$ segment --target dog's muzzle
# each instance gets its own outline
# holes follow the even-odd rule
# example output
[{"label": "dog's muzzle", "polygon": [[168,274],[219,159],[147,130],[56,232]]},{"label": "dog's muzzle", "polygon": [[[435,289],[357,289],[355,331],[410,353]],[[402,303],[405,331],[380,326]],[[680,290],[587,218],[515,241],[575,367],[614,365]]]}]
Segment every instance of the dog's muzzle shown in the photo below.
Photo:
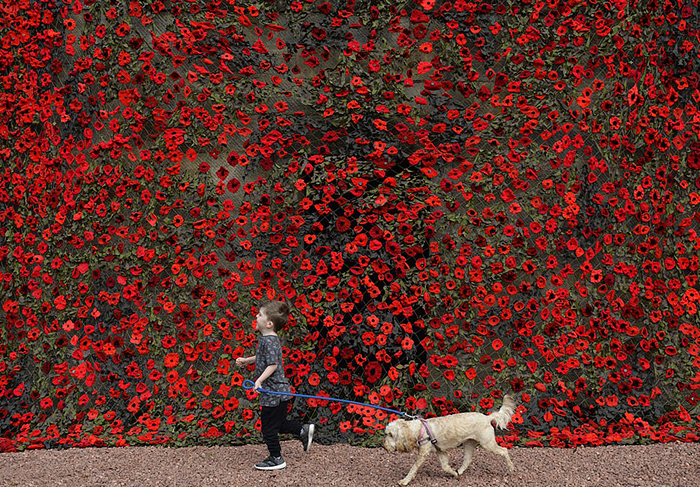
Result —
[{"label": "dog's muzzle", "polygon": [[382,445],[383,449],[388,452],[394,452],[395,450],[395,445],[391,444],[393,443],[391,442],[386,439],[385,439]]}]

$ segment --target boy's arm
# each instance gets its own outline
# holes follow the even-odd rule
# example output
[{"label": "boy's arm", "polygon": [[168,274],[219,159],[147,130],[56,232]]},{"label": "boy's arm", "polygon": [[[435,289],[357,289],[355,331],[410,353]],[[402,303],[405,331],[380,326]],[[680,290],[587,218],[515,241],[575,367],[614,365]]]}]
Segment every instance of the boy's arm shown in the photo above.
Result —
[{"label": "boy's arm", "polygon": [[256,355],[251,356],[246,358],[242,357],[238,357],[236,360],[236,365],[241,366],[247,365],[251,363],[254,363],[256,359]]},{"label": "boy's arm", "polygon": [[267,366],[265,370],[263,372],[255,382],[255,390],[259,390],[262,386],[262,382],[272,375],[277,369],[278,365],[276,364],[272,364],[268,366]]}]

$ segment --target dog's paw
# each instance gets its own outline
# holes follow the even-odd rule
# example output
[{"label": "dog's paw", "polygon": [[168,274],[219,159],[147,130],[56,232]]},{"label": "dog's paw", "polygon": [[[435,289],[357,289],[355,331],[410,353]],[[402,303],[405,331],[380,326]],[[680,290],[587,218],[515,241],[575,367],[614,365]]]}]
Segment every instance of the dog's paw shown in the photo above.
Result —
[{"label": "dog's paw", "polygon": [[410,480],[403,479],[398,482],[399,485],[404,486],[408,485],[410,482]]}]

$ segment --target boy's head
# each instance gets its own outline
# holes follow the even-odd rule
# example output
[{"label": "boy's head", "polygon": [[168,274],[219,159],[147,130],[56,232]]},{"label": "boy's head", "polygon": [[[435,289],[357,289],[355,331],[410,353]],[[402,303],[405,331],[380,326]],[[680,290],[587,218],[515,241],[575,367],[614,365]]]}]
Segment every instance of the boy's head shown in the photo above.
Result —
[{"label": "boy's head", "polygon": [[288,321],[289,313],[289,308],[286,303],[277,301],[269,301],[260,308],[260,314],[264,315],[265,318],[273,324],[273,328],[275,332],[282,330]]}]

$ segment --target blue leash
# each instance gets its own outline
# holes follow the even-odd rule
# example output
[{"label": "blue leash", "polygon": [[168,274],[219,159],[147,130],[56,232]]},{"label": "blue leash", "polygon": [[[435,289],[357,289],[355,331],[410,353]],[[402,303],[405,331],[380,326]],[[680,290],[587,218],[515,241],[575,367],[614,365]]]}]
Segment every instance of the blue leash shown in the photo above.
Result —
[{"label": "blue leash", "polygon": [[[395,410],[374,405],[347,400],[337,398],[290,393],[282,393],[274,391],[269,391],[261,388],[256,391],[265,393],[305,398],[316,399],[334,402],[340,402],[369,407],[372,408],[394,413],[400,416],[406,415],[406,413]],[[244,380],[242,385],[244,389],[249,390],[254,389],[255,383],[250,380]]]}]

